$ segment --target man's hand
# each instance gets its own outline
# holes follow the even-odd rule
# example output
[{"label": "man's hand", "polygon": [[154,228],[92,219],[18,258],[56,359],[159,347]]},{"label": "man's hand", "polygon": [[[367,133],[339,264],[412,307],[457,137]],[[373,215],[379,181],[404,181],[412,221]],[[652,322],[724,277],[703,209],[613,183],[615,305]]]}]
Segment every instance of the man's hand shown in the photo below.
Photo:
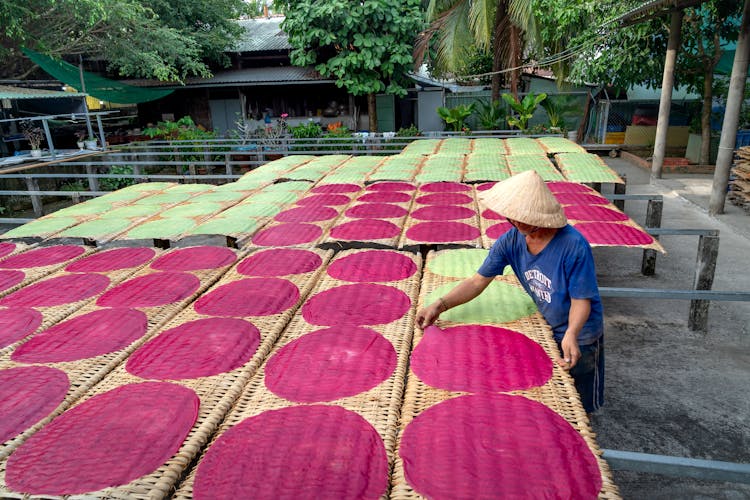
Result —
[{"label": "man's hand", "polygon": [[563,352],[563,357],[557,359],[557,363],[566,371],[568,371],[575,366],[581,356],[580,350],[578,345],[577,336],[569,332],[567,332],[564,336],[561,342],[561,348]]},{"label": "man's hand", "polygon": [[416,316],[416,323],[419,328],[423,329],[431,325],[436,321],[443,310],[443,307],[440,301],[437,301],[432,304],[419,310]]}]

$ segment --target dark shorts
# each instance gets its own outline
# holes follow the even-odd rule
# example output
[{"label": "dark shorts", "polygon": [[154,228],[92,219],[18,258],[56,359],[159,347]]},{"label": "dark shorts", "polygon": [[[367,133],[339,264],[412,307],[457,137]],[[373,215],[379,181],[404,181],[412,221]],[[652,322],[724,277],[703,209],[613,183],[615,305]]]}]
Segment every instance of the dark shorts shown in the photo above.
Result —
[{"label": "dark shorts", "polygon": [[[581,357],[574,367],[569,372],[574,380],[576,388],[581,398],[584,408],[587,413],[592,413],[599,409],[604,403],[604,347],[603,336],[596,341],[587,345],[578,345],[581,352]],[[558,349],[561,345],[558,341]]]}]

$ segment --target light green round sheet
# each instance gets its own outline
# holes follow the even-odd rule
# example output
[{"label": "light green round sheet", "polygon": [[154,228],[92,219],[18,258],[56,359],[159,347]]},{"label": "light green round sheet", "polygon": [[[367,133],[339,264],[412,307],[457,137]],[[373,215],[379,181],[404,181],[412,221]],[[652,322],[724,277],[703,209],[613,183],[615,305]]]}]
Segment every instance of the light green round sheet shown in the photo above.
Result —
[{"label": "light green round sheet", "polygon": [[[537,311],[536,305],[524,290],[513,285],[495,280],[478,297],[471,301],[442,313],[440,318],[447,321],[476,324],[491,323],[500,323],[511,322],[530,315]],[[456,282],[443,285],[427,296],[426,304],[430,304],[446,294],[461,282]]]},{"label": "light green round sheet", "polygon": [[285,205],[294,202],[299,199],[300,195],[298,192],[286,192],[282,191],[278,192],[267,192],[259,192],[252,195],[242,202],[242,204],[254,204],[258,203],[263,204],[268,204]]},{"label": "light green round sheet", "polygon": [[[452,250],[444,251],[437,255],[427,263],[427,269],[436,274],[447,277],[466,278],[474,275],[482,264],[489,253],[489,250],[483,249],[454,249]],[[513,273],[511,266],[506,266],[502,275],[512,275]]]},{"label": "light green round sheet", "polygon": [[51,217],[63,217],[87,215],[96,215],[110,210],[112,207],[111,203],[101,202],[94,200],[93,200],[68,207],[50,214]]},{"label": "light green round sheet", "polygon": [[41,236],[57,232],[76,223],[76,219],[69,217],[55,217],[42,219],[30,222],[4,233],[4,238],[19,237],[28,237]]},{"label": "light green round sheet", "polygon": [[117,208],[100,214],[99,219],[130,219],[153,216],[157,214],[158,208],[151,205],[130,205]]},{"label": "light green round sheet", "polygon": [[131,239],[168,239],[176,237],[192,228],[196,225],[191,219],[173,218],[167,218],[145,223],[137,226],[127,233],[127,237]]},{"label": "light green round sheet", "polygon": [[290,192],[301,191],[303,192],[308,190],[312,184],[312,183],[304,181],[287,181],[273,184],[266,187],[262,190],[263,193],[270,192]]},{"label": "light green round sheet", "polygon": [[282,211],[282,207],[283,206],[263,203],[249,203],[238,205],[222,213],[222,217],[239,217],[250,218],[271,217]]},{"label": "light green round sheet", "polygon": [[159,214],[163,217],[194,217],[207,216],[221,211],[222,207],[219,203],[204,202],[200,203],[186,203],[171,208]]},{"label": "light green round sheet", "polygon": [[220,234],[225,235],[241,233],[250,233],[255,231],[258,226],[255,219],[229,217],[215,218],[198,226],[189,232],[189,234]]},{"label": "light green round sheet", "polygon": [[138,200],[136,204],[145,205],[154,205],[175,204],[189,199],[192,195],[185,193],[173,192],[175,193],[163,193],[157,194]]},{"label": "light green round sheet", "polygon": [[127,219],[119,219],[107,218],[88,221],[65,230],[59,235],[67,237],[94,238],[101,237],[118,233],[123,231],[134,222]]}]

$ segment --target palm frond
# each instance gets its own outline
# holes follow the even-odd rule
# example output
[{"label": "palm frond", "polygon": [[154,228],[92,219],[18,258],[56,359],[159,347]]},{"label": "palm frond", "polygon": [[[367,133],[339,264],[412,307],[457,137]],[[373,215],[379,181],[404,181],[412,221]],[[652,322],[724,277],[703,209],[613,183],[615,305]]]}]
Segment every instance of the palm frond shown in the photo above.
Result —
[{"label": "palm frond", "polygon": [[471,4],[469,16],[469,22],[474,38],[475,45],[480,49],[486,51],[490,49],[492,45],[493,28],[495,12],[497,3],[497,0],[474,0]]}]

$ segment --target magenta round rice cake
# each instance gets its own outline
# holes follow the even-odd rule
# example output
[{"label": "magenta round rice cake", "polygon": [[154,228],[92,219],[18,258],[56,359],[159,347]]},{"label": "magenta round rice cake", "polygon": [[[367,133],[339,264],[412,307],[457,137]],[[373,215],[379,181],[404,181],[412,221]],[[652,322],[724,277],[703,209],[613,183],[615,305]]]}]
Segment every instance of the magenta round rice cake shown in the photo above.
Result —
[{"label": "magenta round rice cake", "polygon": [[247,363],[255,353],[260,343],[260,332],[253,324],[245,320],[230,318],[206,318],[184,323],[163,332],[138,349],[128,358],[126,369],[129,373],[145,379],[168,380],[192,379],[211,376],[231,371]]},{"label": "magenta round rice cake", "polygon": [[471,186],[456,182],[441,181],[443,182],[432,182],[421,185],[419,189],[423,192],[439,193],[458,192],[466,192],[471,191]]},{"label": "magenta round rice cake", "polygon": [[0,300],[0,306],[21,307],[53,307],[73,303],[93,297],[104,291],[110,284],[109,277],[98,274],[69,274],[40,281],[22,288],[14,292]]},{"label": "magenta round rice cake", "polygon": [[356,202],[377,203],[406,203],[410,201],[413,195],[404,192],[394,191],[376,191],[363,194],[357,198]]},{"label": "magenta round rice cake", "polygon": [[10,289],[19,284],[22,283],[26,276],[25,272],[18,270],[0,270],[0,292]]},{"label": "magenta round rice cake", "polygon": [[427,221],[461,220],[471,218],[477,215],[475,211],[466,207],[458,205],[429,205],[417,209],[411,212],[411,217],[418,220]]},{"label": "magenta round rice cake", "polygon": [[446,221],[441,221],[437,222],[422,222],[414,225],[406,231],[407,238],[413,241],[425,243],[449,243],[473,241],[481,236],[479,229],[471,225],[462,222]]},{"label": "magenta round rice cake", "polygon": [[402,291],[391,286],[367,283],[340,286],[323,291],[309,298],[302,307],[302,316],[309,324],[327,326],[350,325],[354,326],[387,324],[401,318],[408,313],[411,303],[410,298]]},{"label": "magenta round rice cake", "polygon": [[268,277],[301,274],[311,272],[319,268],[322,264],[322,258],[316,253],[307,250],[282,248],[280,249],[271,249],[256,252],[244,259],[237,267],[237,273],[249,276],[263,276]]},{"label": "magenta round rice cake", "polygon": [[586,221],[606,222],[623,221],[629,220],[629,216],[622,212],[598,205],[568,205],[563,207],[566,216],[569,220]]},{"label": "magenta round rice cake", "polygon": [[508,392],[542,386],[552,377],[552,361],[539,344],[518,332],[500,327],[479,325],[463,325],[442,330],[433,326],[426,328],[423,337],[412,353],[410,364],[415,375],[429,386],[456,392]]},{"label": "magenta round rice cake", "polygon": [[105,293],[97,300],[96,304],[102,307],[150,307],[161,306],[178,302],[187,298],[197,291],[200,286],[200,280],[195,276],[189,273],[167,272],[157,272],[131,279],[113,288]]},{"label": "magenta round rice cake", "polygon": [[194,305],[194,310],[200,314],[227,317],[268,316],[283,312],[296,304],[300,297],[299,289],[290,281],[279,278],[248,278],[231,282],[214,289],[197,300]]},{"label": "magenta round rice cake", "polygon": [[597,245],[637,246],[653,244],[654,240],[651,236],[640,229],[623,224],[607,222],[584,222],[573,225],[586,239],[591,245]]},{"label": "magenta round rice cake", "polygon": [[513,226],[509,222],[505,221],[488,227],[485,232],[487,237],[494,240],[498,238],[510,230]]},{"label": "magenta round rice cake", "polygon": [[312,242],[320,238],[323,232],[322,228],[316,225],[307,223],[284,223],[262,230],[252,237],[252,243],[259,246],[293,246]]},{"label": "magenta round rice cake", "polygon": [[197,246],[173,250],[159,257],[152,263],[150,267],[157,270],[178,272],[211,269],[217,269],[233,264],[237,257],[235,253],[229,248],[213,246]]},{"label": "magenta round rice cake", "polygon": [[140,338],[145,334],[148,328],[148,319],[144,312],[133,309],[114,308],[116,309],[102,309],[78,316],[55,325],[36,335],[16,349],[11,356],[12,361],[27,363],[54,363],[75,361],[98,356],[121,350]]},{"label": "magenta round rice cake", "polygon": [[249,498],[275,500],[281,498],[350,498],[377,499],[385,495],[388,484],[389,465],[383,440],[371,424],[356,413],[337,406],[323,405],[308,405],[269,410],[244,420],[223,433],[207,451],[197,469],[193,490],[195,500],[215,500]]},{"label": "magenta round rice cake", "polygon": [[314,205],[310,206],[294,207],[279,213],[273,219],[279,222],[315,222],[329,220],[336,218],[339,214],[338,211],[328,206],[317,206]]},{"label": "magenta round rice cake", "polygon": [[404,182],[387,181],[383,182],[377,182],[367,186],[365,191],[390,192],[396,192],[400,191],[407,192],[413,191],[416,189],[416,185]]},{"label": "magenta round rice cake", "polygon": [[358,192],[362,189],[360,185],[344,183],[340,183],[338,184],[331,184],[321,185],[314,188],[310,191],[311,193],[320,194],[354,193]]},{"label": "magenta round rice cake", "polygon": [[542,404],[524,397],[504,394],[463,395],[438,403],[419,414],[405,427],[398,453],[403,460],[405,479],[418,493],[429,498],[559,498],[596,499],[603,485],[597,461],[583,438],[565,419]]},{"label": "magenta round rice cake", "polygon": [[5,269],[17,269],[42,267],[59,264],[82,255],[86,251],[83,247],[71,245],[60,245],[33,249],[26,252],[11,256],[0,262],[0,268]]},{"label": "magenta round rice cake", "polygon": [[267,363],[264,380],[267,388],[276,395],[290,401],[308,403],[330,401],[359,394],[373,388],[391,376],[397,364],[397,354],[392,344],[384,337],[372,329],[353,326],[337,326],[303,335],[281,348]]},{"label": "magenta round rice cake", "polygon": [[40,366],[24,366],[0,370],[0,437],[0,443],[4,443],[32,426],[53,411],[63,400],[69,388],[69,381],[65,372],[55,368]]},{"label": "magenta round rice cake", "polygon": [[84,258],[70,264],[64,269],[68,272],[108,272],[136,267],[143,265],[156,255],[155,249],[144,247],[126,247],[124,248],[117,248],[100,252]]},{"label": "magenta round rice cake", "polygon": [[12,308],[4,308],[0,309],[0,349],[8,346],[24,338],[34,332],[41,324],[43,320],[43,316],[40,312],[30,308],[18,307]]},{"label": "magenta round rice cake", "polygon": [[487,182],[476,185],[476,189],[478,191],[485,191],[491,189],[498,182]]},{"label": "magenta round rice cake", "polygon": [[592,189],[586,186],[579,183],[562,181],[551,181],[546,183],[551,192],[555,194],[560,193],[591,193]]},{"label": "magenta round rice cake", "polygon": [[337,240],[350,241],[370,241],[395,238],[401,234],[401,227],[389,221],[374,219],[361,219],[344,223],[331,229],[330,233],[330,237]]},{"label": "magenta round rice cake", "polygon": [[348,204],[351,200],[349,196],[338,194],[320,194],[316,195],[312,195],[299,199],[296,204],[303,206],[336,206]]},{"label": "magenta round rice cake", "polygon": [[606,205],[610,203],[608,199],[597,194],[579,193],[554,193],[554,195],[561,205]]},{"label": "magenta round rice cake", "polygon": [[417,267],[413,260],[406,255],[386,250],[365,250],[335,260],[327,269],[328,275],[339,280],[351,282],[383,282],[403,280],[414,275],[417,271]]},{"label": "magenta round rice cake", "polygon": [[386,203],[364,203],[350,207],[347,209],[344,215],[350,218],[398,218],[406,216],[408,214],[408,210],[400,206]]},{"label": "magenta round rice cake", "polygon": [[461,205],[470,203],[473,201],[472,197],[462,193],[457,193],[449,192],[447,193],[438,193],[423,195],[416,198],[415,201],[417,204],[432,205]]},{"label": "magenta round rice cake", "polygon": [[196,420],[200,401],[194,390],[166,382],[144,382],[125,385],[93,397],[67,411],[38,432],[16,450],[7,463],[5,482],[13,490],[32,494],[57,495],[80,494],[126,484],[154,471],[177,452]]},{"label": "magenta round rice cake", "polygon": [[0,242],[0,258],[2,258],[10,254],[16,250],[16,244],[11,242]]}]

